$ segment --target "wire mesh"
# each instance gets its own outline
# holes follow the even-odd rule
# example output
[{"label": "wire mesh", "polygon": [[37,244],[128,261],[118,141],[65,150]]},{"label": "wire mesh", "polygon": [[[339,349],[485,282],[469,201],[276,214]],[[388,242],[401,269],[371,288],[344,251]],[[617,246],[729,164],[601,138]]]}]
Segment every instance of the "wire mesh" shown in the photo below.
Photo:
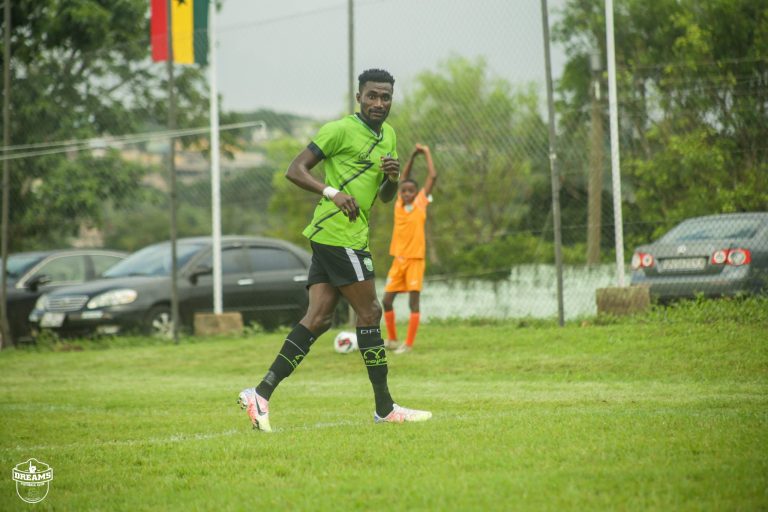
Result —
[{"label": "wire mesh", "polygon": [[[355,14],[355,64],[362,70],[368,63],[389,69],[396,75],[396,100],[389,120],[397,131],[401,162],[418,142],[431,147],[439,177],[427,223],[427,272],[421,302],[422,319],[447,317],[552,318],[557,315],[540,2],[467,2],[456,0],[357,2]],[[631,62],[630,56],[619,53],[625,251],[629,257],[653,254],[655,268],[625,262],[634,282],[649,284],[649,274],[672,279],[684,295],[738,293],[764,287],[766,227],[739,243],[750,252],[750,264],[717,263],[713,255],[738,243],[723,237],[717,243],[687,245],[688,255],[642,248],[687,218],[713,213],[768,210],[767,61],[738,53],[720,58],[718,66],[704,60],[695,70],[691,62]],[[134,251],[169,236],[168,133],[160,133],[166,107],[163,93],[163,65],[143,62],[138,79],[158,85],[154,102],[130,93],[139,89],[114,83],[119,77],[99,74],[103,95],[119,92],[96,104],[75,89],[60,108],[28,96],[23,85],[40,72],[33,65],[15,62],[13,146],[4,149],[11,175],[9,240],[11,253],[44,248],[95,246]],[[261,76],[291,75],[290,56],[276,50],[282,39],[312,27],[313,47],[294,57],[302,79],[289,79],[277,87],[268,78],[250,86],[255,98],[262,98],[249,112],[226,110],[221,181],[222,233],[269,235],[308,246],[300,233],[308,221],[317,198],[286,183],[282,173],[322,123],[344,114],[346,87],[346,1],[319,5],[287,4],[287,15],[271,19],[222,26],[222,81],[233,80],[226,59],[241,59],[244,51],[254,60]],[[588,49],[567,42],[560,29],[559,65],[588,66],[581,71],[582,85],[568,89],[571,77],[556,72],[559,162],[565,268],[565,313],[568,320],[596,313],[595,289],[616,285],[606,92],[604,71],[589,74]],[[204,74],[191,68],[183,71],[179,82],[181,122],[189,130],[177,133],[178,236],[206,235],[211,233],[211,186],[207,136]],[[376,204],[371,222],[371,248],[381,289],[391,257],[387,254],[392,230],[392,205]],[[752,125],[754,144],[740,144],[719,124],[723,118],[711,105],[719,97],[731,113],[737,105],[742,116],[751,104],[758,114]],[[726,271],[734,280],[722,289],[709,285],[689,288],[682,282],[702,268],[711,273],[702,280],[721,280]],[[148,38],[138,36],[135,42],[111,41],[116,52],[137,47],[148,49]],[[242,41],[253,35],[275,47],[255,53]],[[566,7],[578,9],[575,3],[555,3],[554,23],[567,19]],[[121,122],[122,112],[145,111],[141,124]],[[224,88],[224,107],[233,102],[226,95],[243,94],[235,86]],[[396,311],[401,319],[408,311],[407,299],[396,301]],[[424,180],[424,161],[416,159],[415,178]],[[77,57],[105,57],[97,47]],[[291,104],[268,92],[280,88]],[[398,18],[397,34],[386,20]],[[319,88],[329,87],[331,100]]]}]

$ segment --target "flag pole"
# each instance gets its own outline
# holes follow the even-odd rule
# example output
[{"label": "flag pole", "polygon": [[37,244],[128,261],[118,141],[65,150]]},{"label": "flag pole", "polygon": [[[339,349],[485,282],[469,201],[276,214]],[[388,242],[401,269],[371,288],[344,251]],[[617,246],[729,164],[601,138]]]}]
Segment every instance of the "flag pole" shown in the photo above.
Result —
[{"label": "flag pole", "polygon": [[219,121],[216,48],[217,44],[216,23],[216,1],[210,1],[210,7],[208,35],[209,39],[209,71],[211,142],[210,154],[211,164],[212,216],[213,269],[213,298],[214,314],[219,315],[223,310],[222,283],[221,252],[221,218],[220,195],[220,152]]},{"label": "flag pole", "polygon": [[167,26],[168,52],[167,65],[169,88],[168,129],[171,133],[169,140],[169,154],[168,169],[170,184],[170,232],[171,254],[171,302],[172,336],[174,343],[179,344],[179,307],[177,278],[178,274],[177,253],[177,200],[175,158],[175,138],[172,133],[176,128],[176,104],[174,74],[174,55],[172,25],[172,0],[167,1]]}]

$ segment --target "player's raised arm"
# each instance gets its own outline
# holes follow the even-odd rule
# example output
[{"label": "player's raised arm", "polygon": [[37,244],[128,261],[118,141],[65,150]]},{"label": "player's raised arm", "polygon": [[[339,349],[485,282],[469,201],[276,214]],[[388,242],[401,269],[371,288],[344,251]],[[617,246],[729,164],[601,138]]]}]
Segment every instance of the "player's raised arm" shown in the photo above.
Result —
[{"label": "player's raised arm", "polygon": [[424,187],[424,192],[426,196],[430,195],[435,184],[437,179],[437,175],[429,147],[425,145],[421,146],[421,150],[425,156],[427,167],[428,172]]},{"label": "player's raised arm", "polygon": [[421,144],[416,144],[406,164],[404,169],[401,174],[401,180],[405,180],[409,178],[412,169],[413,163],[416,157],[421,151]]}]

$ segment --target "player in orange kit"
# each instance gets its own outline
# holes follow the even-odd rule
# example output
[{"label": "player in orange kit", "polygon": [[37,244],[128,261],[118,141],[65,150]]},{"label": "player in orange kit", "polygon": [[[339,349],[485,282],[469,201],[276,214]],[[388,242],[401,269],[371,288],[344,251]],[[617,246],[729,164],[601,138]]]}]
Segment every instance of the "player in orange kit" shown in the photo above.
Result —
[{"label": "player in orange kit", "polygon": [[[394,259],[388,274],[383,300],[384,314],[387,333],[386,348],[395,350],[396,355],[412,351],[420,319],[420,295],[425,267],[425,226],[427,214],[427,207],[432,200],[431,193],[437,177],[429,147],[417,143],[402,173],[399,190],[399,196],[396,202],[394,224],[390,252]],[[410,316],[406,341],[400,345],[397,340],[393,302],[397,293],[409,292]],[[420,154],[425,156],[428,172],[424,187],[420,191],[416,181],[409,178],[415,158]]]}]

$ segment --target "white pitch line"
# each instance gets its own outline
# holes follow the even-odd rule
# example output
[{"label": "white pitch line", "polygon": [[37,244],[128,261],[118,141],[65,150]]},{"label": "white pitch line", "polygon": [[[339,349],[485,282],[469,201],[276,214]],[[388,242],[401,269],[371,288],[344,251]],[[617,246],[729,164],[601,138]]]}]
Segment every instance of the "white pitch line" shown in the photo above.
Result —
[{"label": "white pitch line", "polygon": [[[176,434],[162,438],[132,439],[82,443],[73,443],[58,445],[36,445],[30,446],[0,447],[1,452],[31,452],[43,450],[52,451],[71,449],[134,446],[175,443],[206,440],[231,436],[239,434],[246,435],[270,435],[263,433],[253,433],[251,428],[246,427],[239,429],[231,429],[219,432],[184,434]],[[363,426],[361,421],[342,420],[334,422],[320,422],[314,424],[275,429],[274,433],[297,431],[304,431],[353,426]],[[469,418],[453,417],[461,420]]]},{"label": "white pitch line", "polygon": [[239,433],[240,430],[231,429],[222,432],[183,434],[176,434],[163,438],[133,439],[83,443],[72,443],[60,445],[49,445],[19,446],[7,448],[0,448],[3,451],[20,451],[25,452],[40,450],[60,450],[99,447],[115,447],[160,444],[173,443],[211,439],[229,436]]}]

